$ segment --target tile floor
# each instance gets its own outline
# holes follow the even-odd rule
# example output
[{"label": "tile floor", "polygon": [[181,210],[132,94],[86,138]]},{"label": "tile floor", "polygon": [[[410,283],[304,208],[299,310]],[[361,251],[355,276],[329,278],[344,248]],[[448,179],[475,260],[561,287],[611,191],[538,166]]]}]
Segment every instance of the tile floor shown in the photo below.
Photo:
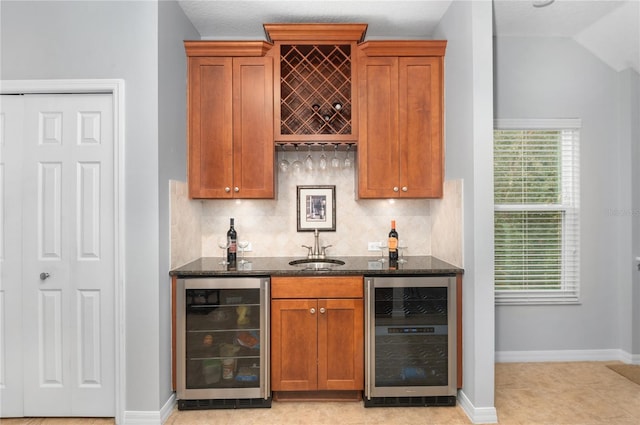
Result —
[{"label": "tile floor", "polygon": [[[628,380],[606,367],[607,362],[573,362],[569,363],[509,363],[496,365],[496,385],[495,402],[500,424],[513,425],[634,425],[640,423],[640,386]],[[405,425],[472,424],[460,407],[398,408],[364,408],[360,402],[323,403],[297,402],[274,402],[271,409],[208,410],[202,411],[174,411],[165,424],[170,425],[198,425],[202,424],[231,425],[255,424],[267,425],[306,424],[356,425],[399,424]],[[26,418],[22,419],[0,419],[1,425],[113,425],[113,419]]]}]

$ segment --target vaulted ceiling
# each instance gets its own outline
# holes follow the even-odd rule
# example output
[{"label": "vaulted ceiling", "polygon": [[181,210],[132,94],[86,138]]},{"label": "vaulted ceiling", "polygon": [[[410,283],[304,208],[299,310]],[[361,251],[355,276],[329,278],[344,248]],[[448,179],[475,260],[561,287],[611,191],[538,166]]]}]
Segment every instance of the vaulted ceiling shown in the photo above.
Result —
[{"label": "vaulted ceiling", "polygon": [[[265,39],[262,23],[307,22],[360,22],[368,24],[367,39],[402,39],[429,38],[452,2],[469,0],[428,0],[424,1],[360,0],[345,1],[341,0],[306,1],[300,0],[257,0],[252,1],[236,0],[178,0],[181,7],[204,39]],[[533,2],[539,0],[494,0],[494,36],[544,36],[571,37],[618,71],[630,67],[640,73],[640,0],[557,0],[545,7],[534,7]]]}]

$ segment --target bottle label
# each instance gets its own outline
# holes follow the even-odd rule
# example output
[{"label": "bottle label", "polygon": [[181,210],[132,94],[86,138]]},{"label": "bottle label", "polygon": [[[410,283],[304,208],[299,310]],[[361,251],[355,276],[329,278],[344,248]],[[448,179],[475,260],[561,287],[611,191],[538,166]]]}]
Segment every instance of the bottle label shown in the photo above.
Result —
[{"label": "bottle label", "polygon": [[230,239],[229,252],[230,253],[236,253],[237,251],[237,245],[236,240],[232,239],[231,241]]},{"label": "bottle label", "polygon": [[395,251],[397,250],[398,242],[397,238],[393,237],[390,237],[388,240],[388,247],[389,251]]}]

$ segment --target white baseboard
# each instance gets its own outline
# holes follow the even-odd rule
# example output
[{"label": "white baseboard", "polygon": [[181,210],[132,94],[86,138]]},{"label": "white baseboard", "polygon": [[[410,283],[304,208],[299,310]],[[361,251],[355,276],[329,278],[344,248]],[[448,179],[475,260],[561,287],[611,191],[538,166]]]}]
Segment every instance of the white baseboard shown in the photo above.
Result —
[{"label": "white baseboard", "polygon": [[477,424],[489,424],[498,423],[497,412],[495,407],[490,407],[480,408],[473,406],[463,390],[459,390],[457,399],[460,406],[468,416],[472,423]]},{"label": "white baseboard", "polygon": [[587,361],[619,361],[632,364],[640,364],[640,355],[633,355],[623,350],[617,349],[604,349],[600,350],[561,350],[539,351],[496,351],[495,356],[496,363],[531,362],[564,362]]},{"label": "white baseboard", "polygon": [[125,411],[122,425],[161,425],[165,423],[173,411],[176,403],[176,398],[175,393],[173,393],[159,411]]}]

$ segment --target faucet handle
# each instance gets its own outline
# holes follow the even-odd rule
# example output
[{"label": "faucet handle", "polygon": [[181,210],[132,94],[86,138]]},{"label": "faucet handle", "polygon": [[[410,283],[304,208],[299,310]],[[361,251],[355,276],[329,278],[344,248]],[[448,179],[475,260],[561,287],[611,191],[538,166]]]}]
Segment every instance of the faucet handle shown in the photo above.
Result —
[{"label": "faucet handle", "polygon": [[326,249],[332,247],[331,243],[330,245],[322,246],[321,249],[321,253],[320,251],[321,258],[325,258],[326,256]]},{"label": "faucet handle", "polygon": [[312,252],[313,248],[310,246],[304,245],[300,245],[303,247],[308,249],[308,250],[307,258],[311,259],[313,255]]}]

